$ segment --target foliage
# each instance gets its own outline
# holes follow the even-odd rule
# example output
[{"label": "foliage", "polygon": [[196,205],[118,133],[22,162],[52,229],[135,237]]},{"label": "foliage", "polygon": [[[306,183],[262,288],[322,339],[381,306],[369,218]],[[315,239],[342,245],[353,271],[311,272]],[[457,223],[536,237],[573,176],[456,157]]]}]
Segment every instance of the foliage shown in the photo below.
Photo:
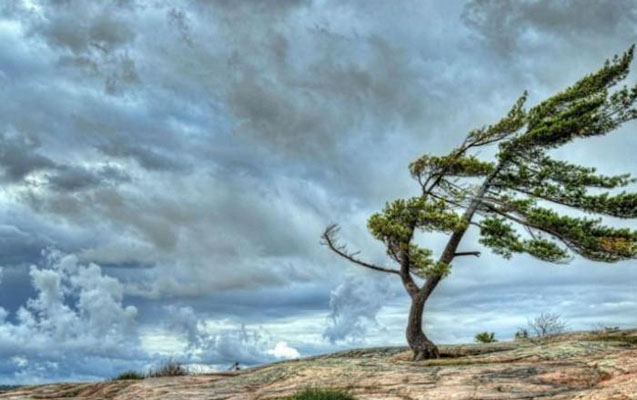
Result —
[{"label": "foliage", "polygon": [[[368,228],[374,237],[384,243],[389,257],[400,264],[409,264],[408,271],[422,277],[442,278],[448,275],[455,254],[442,255],[436,262],[432,250],[415,244],[415,232],[440,232],[461,237],[471,224],[480,227],[480,243],[506,258],[525,253],[544,261],[556,263],[570,261],[573,253],[595,261],[613,262],[637,258],[637,232],[626,228],[614,228],[603,224],[601,219],[562,214],[549,206],[556,205],[587,213],[625,218],[637,218],[637,193],[614,193],[601,191],[622,188],[636,181],[628,174],[609,176],[598,174],[594,168],[574,164],[553,158],[548,151],[581,138],[603,135],[617,128],[625,122],[637,118],[637,111],[633,106],[637,96],[637,87],[612,89],[627,76],[634,52],[633,46],[621,56],[616,56],[596,72],[586,76],[572,86],[526,111],[524,107],[527,97],[526,92],[515,102],[508,114],[497,123],[471,131],[460,146],[443,156],[423,155],[409,165],[410,174],[420,183],[422,192],[419,196],[388,202],[381,212],[373,214],[368,221]],[[470,152],[492,144],[499,145],[494,161],[485,161]]]},{"label": "foliage", "polygon": [[485,332],[487,331],[476,334],[475,339],[476,342],[481,343],[493,343],[498,341],[495,338],[495,333],[493,332]]},{"label": "foliage", "polygon": [[537,316],[528,320],[528,324],[531,331],[539,338],[545,338],[563,333],[566,329],[566,323],[562,320],[560,315],[556,313],[541,313]]},{"label": "foliage", "polygon": [[454,154],[440,157],[424,155],[409,165],[410,171],[413,177],[423,176],[425,173],[430,174],[443,172],[447,175],[454,176],[474,177],[487,175],[493,171],[495,167],[493,163],[481,161],[476,156],[458,156]]},{"label": "foliage", "polygon": [[131,370],[121,373],[112,379],[115,380],[141,380],[146,378],[146,375],[142,373],[132,370]]},{"label": "foliage", "polygon": [[337,389],[313,388],[307,388],[293,395],[283,398],[279,400],[355,400],[355,398],[343,390]]}]

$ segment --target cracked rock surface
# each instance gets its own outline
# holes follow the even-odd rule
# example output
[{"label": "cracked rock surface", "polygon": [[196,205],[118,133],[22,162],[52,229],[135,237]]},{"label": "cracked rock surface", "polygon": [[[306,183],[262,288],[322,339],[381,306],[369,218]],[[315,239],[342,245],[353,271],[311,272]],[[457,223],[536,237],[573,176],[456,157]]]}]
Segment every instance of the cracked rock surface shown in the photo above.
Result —
[{"label": "cracked rock surface", "polygon": [[95,383],[70,383],[25,387],[1,394],[0,399],[110,399],[114,400],[155,399],[229,400],[276,399],[290,394],[304,387],[313,386],[346,388],[359,399],[397,400],[540,399],[637,400],[637,331],[621,331],[608,333],[579,333],[567,335],[540,343],[528,341],[506,342],[486,345],[441,346],[441,359],[416,362],[409,361],[410,354],[403,348],[382,348],[347,351],[330,355],[285,362],[229,373],[176,377],[155,378],[138,381],[114,381]]}]

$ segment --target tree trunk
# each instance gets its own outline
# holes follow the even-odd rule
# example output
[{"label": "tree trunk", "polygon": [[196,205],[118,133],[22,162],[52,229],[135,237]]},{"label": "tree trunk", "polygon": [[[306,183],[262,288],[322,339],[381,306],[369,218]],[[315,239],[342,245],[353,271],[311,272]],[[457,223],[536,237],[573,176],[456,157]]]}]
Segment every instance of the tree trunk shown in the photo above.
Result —
[{"label": "tree trunk", "polygon": [[415,361],[439,357],[439,353],[438,349],[431,340],[428,339],[424,333],[422,324],[424,308],[425,303],[428,296],[424,296],[420,294],[412,298],[412,302],[409,314],[409,318],[406,333],[407,342],[413,353],[413,357],[412,360]]},{"label": "tree trunk", "polygon": [[[428,339],[424,333],[422,324],[424,308],[426,301],[435,289],[443,276],[430,276],[425,284],[417,293],[411,294],[408,286],[405,286],[412,298],[412,304],[410,309],[409,318],[406,334],[408,344],[413,352],[413,360],[419,360],[439,357],[439,352],[436,346]],[[492,180],[503,167],[501,163],[487,178],[483,183],[469,206],[465,211],[463,217],[468,226],[463,229],[453,232],[442,253],[439,262],[446,264],[450,264],[454,258],[458,247],[474,214],[478,208],[480,201],[488,189]],[[406,263],[405,271],[409,271],[409,265]]]},{"label": "tree trunk", "polygon": [[[407,258],[407,261],[402,263],[401,268],[401,276],[406,289],[412,299],[406,335],[407,341],[409,346],[413,352],[413,361],[434,358],[439,358],[439,352],[435,344],[426,337],[423,330],[423,316],[425,303],[437,286],[443,277],[438,275],[429,277],[423,287],[417,291],[413,291],[409,273],[409,263]],[[467,226],[463,229],[453,232],[446,245],[444,250],[438,261],[445,264],[450,264],[454,258],[458,247],[479,205],[482,198],[487,191],[491,182],[503,167],[500,163],[493,172],[488,176],[479,189],[471,203],[465,211],[463,218],[467,222]]]}]

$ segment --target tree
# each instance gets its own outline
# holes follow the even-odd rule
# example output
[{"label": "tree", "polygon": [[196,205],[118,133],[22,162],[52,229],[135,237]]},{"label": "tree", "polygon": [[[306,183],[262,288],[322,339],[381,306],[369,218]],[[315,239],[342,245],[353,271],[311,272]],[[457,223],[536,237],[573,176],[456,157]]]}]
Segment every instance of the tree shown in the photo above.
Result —
[{"label": "tree", "polygon": [[533,319],[528,319],[528,324],[530,328],[535,334],[536,337],[541,339],[560,334],[566,330],[566,324],[557,313],[541,313]]},{"label": "tree", "polygon": [[[338,225],[327,226],[322,236],[324,244],[340,256],[362,267],[398,276],[412,301],[406,331],[406,338],[416,360],[440,356],[437,348],[423,332],[423,315],[425,304],[442,279],[449,275],[453,260],[458,257],[480,255],[480,251],[458,251],[461,240],[470,227],[478,228],[480,236],[479,243],[506,259],[517,253],[526,253],[540,260],[555,263],[568,262],[574,253],[593,261],[612,262],[637,258],[637,232],[626,228],[616,228],[602,224],[602,218],[592,218],[559,212],[569,208],[584,213],[624,218],[637,218],[637,194],[622,192],[613,194],[610,190],[626,186],[636,181],[628,174],[612,176],[597,174],[595,169],[556,159],[549,154],[551,150],[580,138],[588,138],[609,133],[624,123],[637,117],[637,110],[632,107],[637,97],[637,86],[617,88],[618,83],[626,78],[634,51],[634,45],[621,56],[616,56],[596,72],[588,75],[570,87],[527,110],[523,107],[528,96],[526,92],[516,101],[506,116],[497,123],[470,131],[459,146],[444,156],[423,155],[409,165],[409,170],[422,189],[419,196],[389,202],[381,212],[372,215],[368,221],[368,230],[385,245],[387,256],[399,267],[390,268],[365,262],[338,241]],[[432,250],[421,246],[416,239],[417,231],[426,232],[438,231],[449,235],[446,245],[435,261]],[[489,161],[478,158],[474,152],[490,145],[498,145],[495,157]]]}]

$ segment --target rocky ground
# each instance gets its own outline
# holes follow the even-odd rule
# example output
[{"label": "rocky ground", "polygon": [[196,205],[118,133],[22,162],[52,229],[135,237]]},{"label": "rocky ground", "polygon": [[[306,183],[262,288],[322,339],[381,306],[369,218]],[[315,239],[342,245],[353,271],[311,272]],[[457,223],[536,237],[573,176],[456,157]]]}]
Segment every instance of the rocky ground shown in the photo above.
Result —
[{"label": "rocky ground", "polygon": [[612,400],[637,399],[637,330],[607,333],[586,333],[572,334],[539,343],[521,341],[482,345],[442,346],[442,359],[413,362],[409,362],[409,353],[403,348],[385,348],[358,350],[280,363],[231,373],[148,379],[140,381],[122,381],[76,384],[69,383],[20,388],[0,395],[0,399],[110,399],[117,400],[194,399],[221,400],[276,399],[307,386],[337,387],[349,389],[358,399],[410,400],[519,399],[595,399]]}]

